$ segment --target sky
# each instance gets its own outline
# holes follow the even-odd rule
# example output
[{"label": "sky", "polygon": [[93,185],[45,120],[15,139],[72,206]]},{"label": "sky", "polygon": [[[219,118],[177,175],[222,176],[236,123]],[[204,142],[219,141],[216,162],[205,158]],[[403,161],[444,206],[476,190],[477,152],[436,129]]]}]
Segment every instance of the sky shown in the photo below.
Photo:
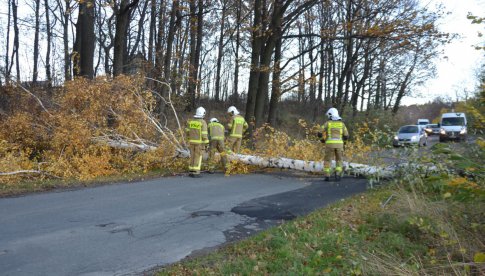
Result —
[{"label": "sky", "polygon": [[[440,20],[439,29],[444,32],[455,33],[461,36],[444,47],[444,56],[436,60],[437,73],[435,78],[428,81],[414,92],[411,97],[406,97],[402,100],[404,105],[416,104],[420,104],[428,102],[439,96],[453,100],[459,99],[463,99],[465,95],[464,91],[470,93],[474,92],[478,84],[476,74],[478,69],[485,61],[485,50],[478,51],[473,48],[473,45],[483,45],[485,42],[485,24],[471,24],[471,22],[467,17],[468,13],[478,16],[485,17],[485,0],[421,0],[422,4],[431,8],[440,3],[444,5],[445,10],[451,13]],[[478,37],[478,32],[484,33],[483,37]]]}]

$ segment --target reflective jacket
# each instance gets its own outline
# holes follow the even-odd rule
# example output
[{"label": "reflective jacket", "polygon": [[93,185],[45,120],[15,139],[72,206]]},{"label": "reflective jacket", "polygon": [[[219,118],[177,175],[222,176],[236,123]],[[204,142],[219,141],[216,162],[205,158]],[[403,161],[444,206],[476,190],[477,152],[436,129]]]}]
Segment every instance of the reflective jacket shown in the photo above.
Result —
[{"label": "reflective jacket", "polygon": [[206,122],[202,119],[198,118],[192,118],[187,121],[186,134],[187,132],[188,142],[194,144],[205,144],[209,142],[208,137],[208,133],[207,126]]},{"label": "reflective jacket", "polygon": [[224,140],[224,126],[221,124],[217,122],[212,122],[208,124],[209,136],[211,141],[214,140]]},{"label": "reflective jacket", "polygon": [[229,134],[230,137],[242,138],[243,133],[245,132],[248,127],[248,125],[244,118],[240,115],[234,115],[231,119],[230,123],[228,124]]},{"label": "reflective jacket", "polygon": [[327,121],[323,126],[323,136],[325,140],[325,144],[332,147],[339,148],[343,147],[343,136],[348,137],[348,131],[345,125],[342,121]]}]

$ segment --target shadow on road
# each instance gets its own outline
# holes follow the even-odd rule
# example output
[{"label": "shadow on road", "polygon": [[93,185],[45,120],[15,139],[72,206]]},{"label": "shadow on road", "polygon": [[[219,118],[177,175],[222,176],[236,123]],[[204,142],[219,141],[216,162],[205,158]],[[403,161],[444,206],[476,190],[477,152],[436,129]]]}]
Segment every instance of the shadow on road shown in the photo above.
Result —
[{"label": "shadow on road", "polygon": [[331,203],[361,192],[366,191],[367,181],[368,180],[350,177],[345,177],[339,182],[324,182],[322,178],[316,178],[310,181],[311,185],[295,190],[274,195],[257,198],[243,203],[233,208],[232,212],[255,219],[254,222],[237,226],[233,229],[225,232],[226,238],[229,242],[245,238],[258,232],[281,223],[310,213]]}]

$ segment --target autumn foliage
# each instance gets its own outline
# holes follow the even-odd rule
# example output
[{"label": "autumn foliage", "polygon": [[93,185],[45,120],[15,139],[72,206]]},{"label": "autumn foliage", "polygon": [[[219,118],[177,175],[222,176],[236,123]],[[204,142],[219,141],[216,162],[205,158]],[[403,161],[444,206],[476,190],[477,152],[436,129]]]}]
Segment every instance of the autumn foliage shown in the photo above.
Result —
[{"label": "autumn foliage", "polygon": [[[0,183],[14,183],[24,178],[51,178],[89,180],[101,177],[159,170],[166,172],[177,172],[186,170],[186,159],[173,157],[177,148],[183,146],[182,133],[173,122],[176,118],[164,119],[160,126],[175,130],[169,135],[162,133],[159,126],[153,124],[155,106],[158,94],[147,87],[145,78],[121,76],[114,80],[98,79],[93,81],[80,78],[67,83],[50,95],[42,91],[30,92],[20,87],[9,87],[9,95],[15,105],[0,121],[0,174]],[[317,139],[316,134],[321,126],[308,124],[305,120],[300,119],[297,126],[300,138],[296,139],[284,132],[267,125],[255,130],[252,136],[245,139],[246,145],[241,153],[269,157],[283,157],[304,160],[322,161],[324,157],[324,145]],[[359,137],[345,146],[348,158],[356,158],[371,149]],[[234,160],[225,174],[249,173],[255,169]],[[364,132],[369,130],[365,125],[357,129]],[[144,147],[150,150],[140,150],[140,146]],[[125,143],[114,146],[118,142]]]},{"label": "autumn foliage", "polygon": [[[1,117],[0,126],[0,172],[14,172],[24,170],[38,171],[37,176],[81,179],[82,180],[122,173],[141,172],[158,168],[169,170],[178,170],[184,162],[173,158],[174,146],[162,138],[143,112],[153,110],[155,101],[153,94],[145,86],[142,78],[119,77],[112,81],[101,79],[94,81],[79,79],[68,83],[53,95],[51,104],[44,110],[27,94],[20,89],[11,88],[10,94],[18,99],[15,110],[6,116]],[[114,141],[121,139],[128,141],[142,141],[146,144],[159,145],[155,151],[138,152],[132,149],[116,149],[101,142],[108,139]],[[33,175],[20,173],[0,178],[0,183],[12,182],[26,176],[31,177]]]}]

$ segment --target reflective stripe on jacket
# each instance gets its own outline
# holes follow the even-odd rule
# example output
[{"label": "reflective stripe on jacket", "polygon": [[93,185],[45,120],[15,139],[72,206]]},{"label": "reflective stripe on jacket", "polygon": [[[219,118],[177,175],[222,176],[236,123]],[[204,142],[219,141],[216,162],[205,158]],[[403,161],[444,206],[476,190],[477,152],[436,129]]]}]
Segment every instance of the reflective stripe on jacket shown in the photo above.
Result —
[{"label": "reflective stripe on jacket", "polygon": [[193,143],[198,144],[208,143],[208,136],[207,125],[206,123],[203,119],[195,118],[187,121],[187,126],[186,130],[189,143]]},{"label": "reflective stripe on jacket", "polygon": [[343,144],[343,138],[345,126],[342,121],[328,121],[324,126],[324,130],[326,133],[327,139],[326,137],[325,143],[328,144]]},{"label": "reflective stripe on jacket", "polygon": [[224,127],[222,124],[215,122],[211,122],[208,126],[210,140],[224,140]]},{"label": "reflective stripe on jacket", "polygon": [[230,137],[233,137],[242,138],[242,136],[244,132],[248,127],[248,125],[244,118],[240,115],[236,115],[232,117],[231,121],[228,125],[228,127],[230,131]]}]

